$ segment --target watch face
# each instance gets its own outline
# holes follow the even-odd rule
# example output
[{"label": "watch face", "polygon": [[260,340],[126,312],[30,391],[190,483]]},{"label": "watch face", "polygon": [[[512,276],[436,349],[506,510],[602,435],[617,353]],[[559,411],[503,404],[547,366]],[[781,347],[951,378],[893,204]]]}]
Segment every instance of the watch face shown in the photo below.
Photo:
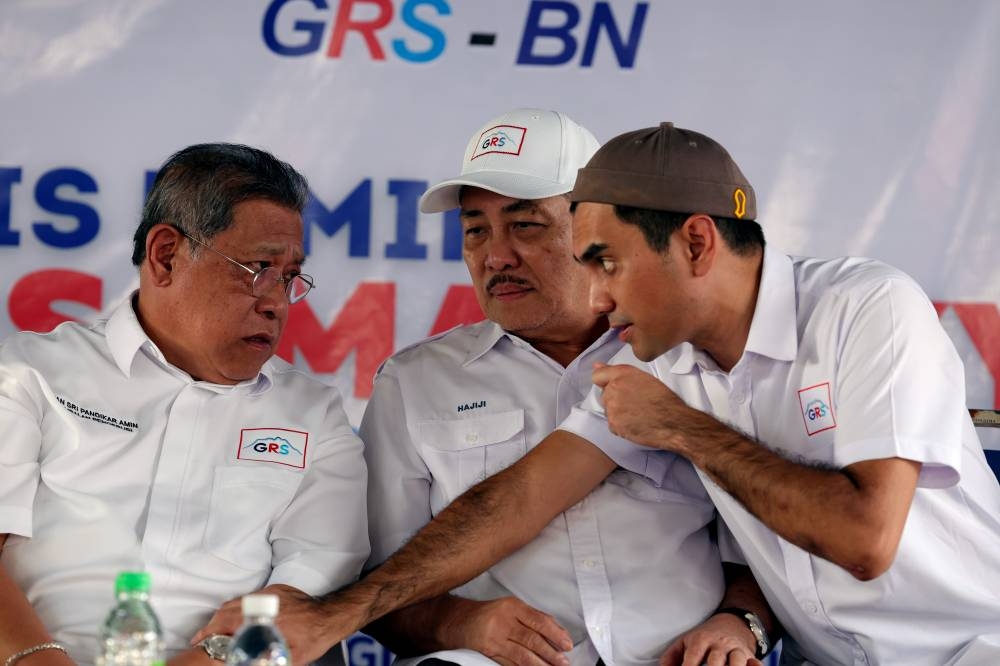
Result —
[{"label": "watch face", "polygon": [[211,658],[222,661],[226,660],[228,656],[230,647],[232,640],[231,636],[217,634],[204,639],[201,643],[205,650]]}]

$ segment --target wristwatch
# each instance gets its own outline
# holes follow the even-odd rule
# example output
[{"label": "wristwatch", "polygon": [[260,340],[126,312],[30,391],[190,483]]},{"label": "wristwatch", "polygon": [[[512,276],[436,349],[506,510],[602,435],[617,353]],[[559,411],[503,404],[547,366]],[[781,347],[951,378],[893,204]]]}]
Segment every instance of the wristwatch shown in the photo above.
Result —
[{"label": "wristwatch", "polygon": [[755,657],[759,659],[763,658],[771,648],[771,642],[763,623],[759,616],[752,612],[745,609],[729,607],[731,608],[721,608],[715,611],[715,614],[725,613],[737,616],[743,620],[755,638],[756,644]]},{"label": "wristwatch", "polygon": [[207,653],[209,657],[215,660],[225,662],[229,654],[232,637],[227,635],[219,634],[212,634],[201,641],[196,645],[200,647]]}]

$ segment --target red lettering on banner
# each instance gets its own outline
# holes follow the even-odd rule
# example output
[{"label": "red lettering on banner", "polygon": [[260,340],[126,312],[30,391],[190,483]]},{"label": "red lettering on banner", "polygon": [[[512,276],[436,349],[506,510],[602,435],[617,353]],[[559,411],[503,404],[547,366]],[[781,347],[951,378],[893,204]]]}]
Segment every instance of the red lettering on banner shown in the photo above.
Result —
[{"label": "red lettering on banner", "polygon": [[[374,60],[385,60],[385,55],[377,39],[375,32],[384,28],[391,22],[393,14],[393,8],[390,0],[341,0],[333,26],[333,30],[327,55],[332,58],[340,58],[346,35],[349,31],[359,32],[367,44],[370,54]],[[367,21],[355,20],[351,18],[354,6],[359,4],[377,5],[379,13],[375,18]]]},{"label": "red lettering on banner", "polygon": [[8,302],[8,311],[12,322],[21,331],[48,332],[63,322],[76,320],[51,309],[52,303],[59,301],[73,301],[100,311],[102,300],[102,279],[89,274],[65,269],[48,269],[27,274],[20,278],[11,289]]},{"label": "red lettering on banner", "polygon": [[290,307],[288,320],[276,353],[290,363],[294,362],[294,350],[299,348],[311,371],[318,373],[335,373],[350,353],[355,352],[354,396],[365,399],[371,395],[373,376],[378,367],[393,351],[395,324],[395,283],[361,283],[358,286],[329,328],[325,330],[305,300]]},{"label": "red lettering on banner", "polygon": [[428,335],[434,335],[459,325],[463,325],[475,323],[484,319],[484,315],[476,297],[473,287],[469,285],[451,285],[446,293],[437,317]]},{"label": "red lettering on banner", "polygon": [[994,409],[1000,409],[1000,313],[994,303],[949,303],[953,309],[966,330],[970,338],[986,365],[994,381]]}]

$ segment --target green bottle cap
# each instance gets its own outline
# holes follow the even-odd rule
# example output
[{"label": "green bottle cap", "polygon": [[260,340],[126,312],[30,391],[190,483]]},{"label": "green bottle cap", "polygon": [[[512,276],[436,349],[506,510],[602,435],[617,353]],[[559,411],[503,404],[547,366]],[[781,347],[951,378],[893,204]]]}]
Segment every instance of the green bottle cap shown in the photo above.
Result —
[{"label": "green bottle cap", "polygon": [[126,571],[118,574],[115,583],[115,595],[125,592],[149,592],[151,585],[151,577],[149,573],[144,571]]}]

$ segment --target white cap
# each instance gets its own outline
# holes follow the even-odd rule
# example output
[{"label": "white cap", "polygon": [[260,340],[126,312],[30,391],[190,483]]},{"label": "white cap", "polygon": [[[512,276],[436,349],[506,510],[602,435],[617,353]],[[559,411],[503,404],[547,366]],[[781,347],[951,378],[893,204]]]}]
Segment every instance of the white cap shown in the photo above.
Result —
[{"label": "white cap", "polygon": [[263,616],[273,618],[278,615],[279,607],[279,596],[272,594],[250,594],[242,597],[242,612],[244,617],[253,616]]},{"label": "white cap", "polygon": [[460,206],[459,193],[462,186],[473,186],[518,199],[539,199],[566,193],[573,189],[578,170],[584,166],[600,145],[590,132],[562,113],[539,109],[516,109],[490,120],[471,137],[465,152],[460,176],[439,183],[428,189],[420,199],[420,210],[425,213],[443,212]]}]

